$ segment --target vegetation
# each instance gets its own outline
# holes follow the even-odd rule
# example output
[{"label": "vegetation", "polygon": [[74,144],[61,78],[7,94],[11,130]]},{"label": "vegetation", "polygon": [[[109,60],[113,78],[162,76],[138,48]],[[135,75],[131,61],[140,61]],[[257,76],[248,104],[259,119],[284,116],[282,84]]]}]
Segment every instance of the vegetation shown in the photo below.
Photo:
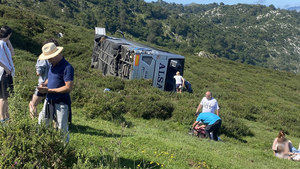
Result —
[{"label": "vegetation", "polygon": [[[58,21],[47,17],[4,5],[0,5],[0,25],[6,24],[13,28],[12,43],[16,49],[16,55],[14,59],[16,70],[16,76],[14,80],[15,90],[15,96],[9,99],[12,121],[0,127],[0,167],[5,168],[13,167],[22,168],[58,168],[62,166],[77,168],[139,168],[286,168],[299,168],[299,163],[275,158],[270,150],[271,144],[279,129],[285,129],[289,134],[288,136],[296,146],[300,141],[300,104],[300,79],[298,74],[247,65],[220,58],[209,58],[186,54],[184,77],[193,84],[194,94],[185,93],[179,94],[164,92],[150,86],[151,82],[143,80],[126,81],[113,77],[103,77],[100,72],[89,68],[93,44],[93,30]],[[60,136],[59,132],[36,125],[36,121],[30,121],[27,107],[37,81],[34,69],[36,59],[40,52],[42,42],[47,38],[56,37],[59,32],[63,32],[64,36],[57,39],[64,48],[63,54],[75,68],[75,88],[71,93],[73,104],[73,124],[71,128],[71,139],[69,144],[65,145]],[[211,90],[221,106],[221,117],[223,121],[221,139],[225,142],[211,142],[207,140],[202,140],[189,136],[187,132],[191,124],[195,120],[194,113],[206,90]],[[110,88],[111,92],[102,92],[106,88]],[[30,1],[18,1],[23,4]],[[184,54],[184,50],[176,53]]]},{"label": "vegetation", "polygon": [[22,0],[4,0],[2,3],[48,16],[63,21],[93,29],[96,26],[101,27],[105,27],[110,34],[115,34],[117,30],[124,32],[126,37],[133,37],[139,40],[185,53],[185,55],[197,55],[202,51],[214,54],[219,57],[253,65],[257,65],[270,68],[289,71],[296,73],[300,71],[299,32],[300,19],[299,12],[277,9],[272,5],[268,6],[258,5],[248,5],[240,4],[231,6],[227,5],[214,3],[207,5],[199,5],[195,4],[187,6],[176,4],[171,4],[161,1],[151,3],[147,3],[142,0],[66,0],[20,1]]}]

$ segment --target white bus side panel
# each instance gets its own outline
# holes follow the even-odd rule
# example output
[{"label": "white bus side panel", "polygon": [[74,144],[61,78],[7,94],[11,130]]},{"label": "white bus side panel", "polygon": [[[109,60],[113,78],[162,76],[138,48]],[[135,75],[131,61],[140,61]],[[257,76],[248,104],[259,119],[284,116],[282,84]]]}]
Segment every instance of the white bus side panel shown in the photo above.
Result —
[{"label": "white bus side panel", "polygon": [[153,81],[153,86],[154,86],[160,89],[160,90],[164,90],[166,74],[167,72],[167,66],[168,62],[165,57],[163,58],[157,59],[156,64],[155,73]]}]

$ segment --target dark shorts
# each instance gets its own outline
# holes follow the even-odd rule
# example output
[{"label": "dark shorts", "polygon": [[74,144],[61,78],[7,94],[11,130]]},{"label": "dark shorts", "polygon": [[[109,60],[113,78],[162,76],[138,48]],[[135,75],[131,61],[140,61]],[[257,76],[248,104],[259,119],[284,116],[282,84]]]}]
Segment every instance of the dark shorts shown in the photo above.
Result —
[{"label": "dark shorts", "polygon": [[181,84],[176,84],[176,89],[177,89],[181,88],[179,87],[183,85]]},{"label": "dark shorts", "polygon": [[4,71],[4,72],[1,78],[0,85],[0,98],[7,99],[9,97],[10,93],[13,93],[13,80],[12,76],[8,74]]},{"label": "dark shorts", "polygon": [[35,95],[39,97],[46,97],[46,93],[40,93],[36,87],[34,94]]}]

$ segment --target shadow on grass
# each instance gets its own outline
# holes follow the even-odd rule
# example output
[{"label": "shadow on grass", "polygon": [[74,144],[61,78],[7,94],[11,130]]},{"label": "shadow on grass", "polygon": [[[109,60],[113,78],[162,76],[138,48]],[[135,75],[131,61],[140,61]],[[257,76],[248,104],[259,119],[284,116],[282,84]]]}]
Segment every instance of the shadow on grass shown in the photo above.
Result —
[{"label": "shadow on grass", "polygon": [[110,133],[105,132],[107,131],[95,129],[91,127],[77,124],[72,124],[70,127],[70,131],[73,133],[78,133],[85,134],[93,136],[97,136],[110,137],[128,137],[128,135],[125,135]]},{"label": "shadow on grass", "polygon": [[92,164],[96,166],[100,164],[107,166],[111,168],[133,168],[131,169],[138,168],[143,168],[154,169],[158,169],[162,167],[162,166],[163,165],[153,161],[150,161],[143,159],[134,160],[120,157],[121,158],[115,158],[109,155],[103,155],[105,156],[97,157],[92,157],[91,160]]},{"label": "shadow on grass", "polygon": [[[42,45],[33,40],[34,39],[28,38],[32,36],[29,36],[27,37],[16,31],[14,31],[12,38],[11,37],[12,43],[16,48],[28,51],[33,54],[36,55],[40,55],[41,51]],[[36,60],[36,58],[33,59]]]}]

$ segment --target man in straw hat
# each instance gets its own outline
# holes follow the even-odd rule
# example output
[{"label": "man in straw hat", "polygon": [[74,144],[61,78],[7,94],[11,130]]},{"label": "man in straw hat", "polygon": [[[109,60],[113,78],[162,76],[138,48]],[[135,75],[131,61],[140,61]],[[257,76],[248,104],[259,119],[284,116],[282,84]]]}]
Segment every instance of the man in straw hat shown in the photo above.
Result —
[{"label": "man in straw hat", "polygon": [[40,60],[48,60],[51,65],[48,74],[48,79],[38,87],[39,93],[47,93],[46,100],[45,99],[43,110],[40,112],[38,121],[39,123],[44,122],[48,125],[50,121],[55,120],[57,128],[62,130],[64,134],[67,143],[69,139],[68,130],[68,120],[71,110],[71,99],[69,94],[73,88],[74,70],[70,63],[65,60],[61,53],[63,49],[63,47],[56,46],[53,42],[45,44],[42,48],[42,53],[39,57]]},{"label": "man in straw hat", "polygon": [[[48,79],[48,72],[50,68],[50,64],[49,64],[48,60],[40,60],[38,58],[35,66],[36,70],[36,74],[39,78],[38,79],[38,86],[43,83]],[[39,103],[45,99],[46,95],[46,93],[39,93],[39,92],[36,86],[36,89],[32,97],[32,100],[29,102],[29,106],[30,116],[33,120],[37,115],[37,107]],[[59,46],[58,40],[51,38],[47,40],[42,44],[44,45],[48,43],[52,42],[57,46]]]}]

